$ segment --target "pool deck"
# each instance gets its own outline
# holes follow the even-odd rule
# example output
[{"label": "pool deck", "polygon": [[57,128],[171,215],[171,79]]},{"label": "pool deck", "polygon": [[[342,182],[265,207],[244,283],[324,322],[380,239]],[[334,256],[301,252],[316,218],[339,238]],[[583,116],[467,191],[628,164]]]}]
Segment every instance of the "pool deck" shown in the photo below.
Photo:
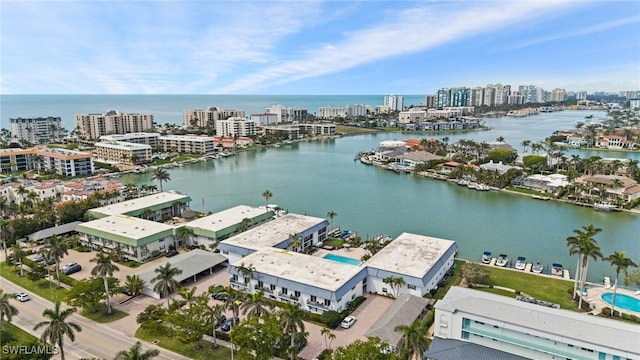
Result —
[{"label": "pool deck", "polygon": [[[586,296],[583,296],[583,301],[586,301],[591,304],[594,309],[593,313],[597,314],[601,312],[605,307],[610,307],[612,306],[601,299],[602,294],[613,292],[613,288],[607,288],[601,285],[593,285],[588,287]],[[630,296],[636,299],[640,300],[640,294],[631,290],[621,288],[617,288],[616,294],[622,294]],[[640,316],[640,312],[635,312],[619,308],[617,305],[615,310],[629,314]]]},{"label": "pool deck", "polygon": [[350,258],[357,260],[360,260],[362,256],[369,252],[363,248],[351,248],[347,249],[345,248],[333,250],[327,250],[320,248],[312,255],[319,257],[323,257],[328,254],[338,255]]}]

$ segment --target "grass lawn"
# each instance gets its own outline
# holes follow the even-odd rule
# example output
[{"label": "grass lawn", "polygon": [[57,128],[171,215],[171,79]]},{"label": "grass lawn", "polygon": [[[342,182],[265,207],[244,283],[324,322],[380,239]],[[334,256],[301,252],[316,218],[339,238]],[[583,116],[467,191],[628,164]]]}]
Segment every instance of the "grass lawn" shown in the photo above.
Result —
[{"label": "grass lawn", "polygon": [[336,238],[329,238],[323,242],[323,246],[324,245],[332,246],[338,249],[342,248],[344,243],[344,241],[340,239]]},{"label": "grass lawn", "polygon": [[543,197],[553,198],[554,197],[550,194],[533,190],[512,186],[508,186],[504,189],[514,192],[525,194],[542,196]]},{"label": "grass lawn", "polygon": [[348,135],[357,134],[372,133],[379,132],[381,131],[375,128],[364,128],[352,126],[336,125],[336,134]]},{"label": "grass lawn", "polygon": [[510,291],[507,291],[502,289],[490,288],[486,287],[488,288],[474,288],[477,290],[495,294],[498,295],[515,298],[517,296],[519,296],[515,293]]},{"label": "grass lawn", "polygon": [[203,340],[204,347],[200,349],[196,349],[194,345],[190,344],[185,344],[176,338],[171,338],[164,335],[159,335],[141,327],[140,326],[136,332],[135,336],[143,340],[151,342],[158,341],[157,345],[161,347],[190,358],[197,360],[224,359],[231,359],[231,349],[221,346],[214,348],[212,343],[207,342]]},{"label": "grass lawn", "polygon": [[490,273],[490,280],[492,285],[505,287],[519,291],[540,300],[556,303],[564,309],[576,310],[577,306],[571,299],[568,290],[572,290],[574,282],[570,281],[531,274],[524,272],[509,270],[486,266]]},{"label": "grass lawn", "polygon": [[112,313],[107,315],[107,309],[106,305],[102,305],[100,309],[97,312],[93,313],[83,309],[81,313],[84,316],[99,323],[107,323],[115,321],[123,318],[129,315],[128,313],[115,309],[114,309],[112,305]]},{"label": "grass lawn", "polygon": [[119,265],[123,265],[128,267],[131,268],[136,268],[140,266],[141,264],[141,263],[131,260],[127,260],[129,261],[119,262],[118,263]]},{"label": "grass lawn", "polygon": [[12,343],[23,344],[27,344],[38,341],[40,340],[36,337],[16,326],[4,320],[3,325],[2,332],[7,334],[12,341]]},{"label": "grass lawn", "polygon": [[27,291],[38,295],[53,302],[60,301],[63,299],[67,290],[62,288],[57,288],[57,284],[54,281],[53,288],[53,297],[50,288],[49,282],[45,280],[41,280],[37,283],[30,280],[26,277],[26,269],[24,277],[20,277],[19,274],[12,265],[10,265],[3,261],[4,262],[0,262],[0,276],[26,289]]}]

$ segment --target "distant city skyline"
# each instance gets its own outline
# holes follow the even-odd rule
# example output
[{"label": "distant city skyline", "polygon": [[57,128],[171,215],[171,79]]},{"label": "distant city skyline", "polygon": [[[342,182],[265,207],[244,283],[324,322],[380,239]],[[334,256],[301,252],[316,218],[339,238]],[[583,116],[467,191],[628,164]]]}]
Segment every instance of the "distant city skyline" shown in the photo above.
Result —
[{"label": "distant city skyline", "polygon": [[313,95],[334,94],[434,94],[442,87],[472,87],[498,83],[514,86],[533,85],[550,91],[558,87],[573,92],[615,92],[640,90],[640,3],[633,1],[474,2],[392,1],[359,2],[353,1],[262,1],[258,3],[247,1],[63,1],[22,2],[2,1],[0,12],[0,50],[3,54],[0,72],[0,93],[5,94],[297,94]]}]

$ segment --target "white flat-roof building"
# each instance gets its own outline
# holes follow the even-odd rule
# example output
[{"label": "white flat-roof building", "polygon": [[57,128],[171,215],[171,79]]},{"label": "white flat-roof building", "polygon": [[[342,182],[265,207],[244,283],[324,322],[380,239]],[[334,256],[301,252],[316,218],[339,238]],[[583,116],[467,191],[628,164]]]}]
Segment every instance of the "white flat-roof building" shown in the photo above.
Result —
[{"label": "white flat-roof building", "polygon": [[640,359],[640,327],[636,325],[560,309],[556,309],[517,300],[512,298],[460,287],[452,287],[444,298],[435,304],[436,311],[434,329],[434,336],[445,339],[454,339],[476,344],[533,359],[576,359],[583,360]]},{"label": "white flat-roof building", "polygon": [[[367,286],[368,291],[385,294],[391,294],[395,297],[401,294],[406,293],[418,296],[423,296],[431,290],[437,288],[439,283],[453,264],[458,247],[455,241],[408,233],[402,233],[389,244],[369,259],[365,264],[368,268],[369,280]],[[398,289],[399,294],[392,294],[393,289],[382,281],[389,276],[400,277],[404,280],[405,284]]]},{"label": "white flat-roof building", "polygon": [[79,136],[84,139],[98,139],[100,136],[110,134],[123,134],[148,131],[153,129],[153,114],[123,113],[118,110],[111,110],[103,114],[75,114],[75,127],[78,131]]},{"label": "white flat-roof building", "polygon": [[[231,264],[230,269],[231,276],[230,281],[232,287],[251,293],[264,290],[266,298],[297,304],[303,309],[316,313],[322,313],[329,310],[340,312],[345,309],[348,302],[364,294],[366,290],[367,274],[365,267],[346,264],[328,260],[318,257],[276,248],[264,248],[236,261]],[[237,269],[242,266],[253,268],[253,274],[247,278]]]},{"label": "white flat-roof building", "polygon": [[229,262],[232,263],[258,250],[266,248],[291,249],[291,235],[300,235],[302,239],[301,246],[298,250],[302,250],[312,245],[316,245],[326,239],[329,222],[325,219],[295,214],[288,214],[233,236],[219,244],[218,247],[221,253],[229,258]]},{"label": "white flat-roof building", "polygon": [[[192,230],[193,234],[189,236],[188,243],[196,245],[205,245],[207,249],[212,245],[233,235],[263,222],[267,221],[273,217],[273,211],[266,212],[262,209],[244,205],[241,205],[207,216],[191,221],[184,226]],[[247,219],[246,224],[242,222]]]},{"label": "white flat-roof building", "polygon": [[175,217],[179,217],[188,204],[192,200],[189,196],[173,192],[161,192],[150,195],[89,210],[88,213],[95,218],[101,218],[120,214],[143,218],[154,221],[161,221]]},{"label": "white flat-roof building", "polygon": [[101,159],[107,162],[115,162],[125,164],[139,164],[149,162],[151,161],[152,152],[152,148],[150,145],[119,141],[95,142],[95,153],[96,158]]},{"label": "white flat-roof building", "polygon": [[120,141],[131,143],[142,144],[149,145],[154,152],[157,148],[157,139],[161,136],[159,133],[143,132],[136,132],[134,133],[122,134],[104,135],[99,138],[101,142]]},{"label": "white flat-roof building", "polygon": [[49,117],[19,118],[11,118],[9,119],[11,127],[11,139],[15,141],[25,141],[29,143],[36,144],[40,143],[43,144],[55,141],[61,137],[61,118],[59,117],[47,116]]},{"label": "white flat-roof building", "polygon": [[233,117],[223,120],[216,121],[216,135],[224,137],[235,137],[256,135],[256,129],[257,125],[256,121],[244,118],[245,117]]},{"label": "white flat-roof building", "polygon": [[78,233],[82,244],[93,249],[103,248],[111,251],[119,245],[127,258],[139,262],[153,256],[167,251],[170,245],[175,245],[175,231],[173,226],[125,215],[112,215],[80,224],[75,229]]},{"label": "white flat-roof building", "polygon": [[169,135],[167,136],[162,136],[158,137],[158,149],[165,152],[174,151],[182,153],[190,153],[201,154],[212,153],[214,150],[214,141],[212,137],[206,136],[180,135]]}]

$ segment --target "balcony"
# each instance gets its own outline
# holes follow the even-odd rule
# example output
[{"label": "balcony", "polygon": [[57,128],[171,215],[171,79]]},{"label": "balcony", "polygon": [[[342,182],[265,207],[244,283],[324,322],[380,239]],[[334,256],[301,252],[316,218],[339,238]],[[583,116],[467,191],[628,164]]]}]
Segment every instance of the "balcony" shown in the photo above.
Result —
[{"label": "balcony", "polygon": [[330,306],[328,306],[323,303],[311,301],[310,301],[306,303],[308,304],[306,305],[310,306],[325,309],[330,309]]},{"label": "balcony", "polygon": [[263,288],[265,292],[265,293],[272,294],[273,294],[274,290],[273,290],[269,288]]}]

